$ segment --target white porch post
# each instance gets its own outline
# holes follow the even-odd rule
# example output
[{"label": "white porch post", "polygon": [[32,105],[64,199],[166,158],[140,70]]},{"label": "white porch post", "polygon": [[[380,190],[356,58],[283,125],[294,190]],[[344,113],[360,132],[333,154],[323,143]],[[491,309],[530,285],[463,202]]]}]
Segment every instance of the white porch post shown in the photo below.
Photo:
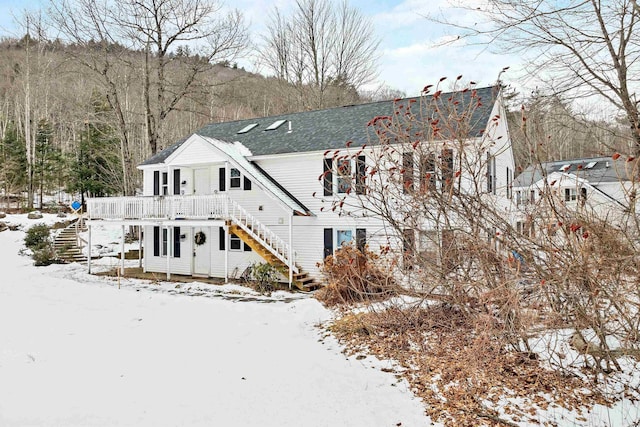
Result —
[{"label": "white porch post", "polygon": [[121,225],[121,263],[120,270],[121,276],[124,276],[125,270],[125,225]]},{"label": "white porch post", "polygon": [[[173,176],[171,167],[167,164],[167,193],[165,196],[165,200],[167,200],[167,204],[166,209],[168,210],[164,213],[168,219],[174,219],[175,215],[174,214],[174,210],[173,203],[174,199],[171,196],[173,192]],[[169,253],[169,250],[166,251]]]},{"label": "white porch post", "polygon": [[171,280],[171,258],[173,246],[172,243],[172,231],[173,227],[168,226],[166,227],[167,233],[167,238],[166,259],[167,259],[166,266],[167,270],[166,274],[167,280]]},{"label": "white porch post", "polygon": [[289,288],[291,291],[293,280],[293,268],[294,264],[293,253],[293,229],[292,224],[293,216],[291,213],[289,216]]},{"label": "white porch post", "polygon": [[138,228],[138,232],[139,250],[138,254],[139,262],[139,268],[142,268],[142,225],[139,225]]},{"label": "white porch post", "polygon": [[228,253],[229,249],[229,239],[227,238],[228,234],[228,227],[225,221],[225,224],[223,228],[224,230],[224,234],[223,238],[225,239],[224,244],[225,251],[224,252],[224,260],[225,264],[224,277],[225,283],[228,283],[229,271],[229,257]]},{"label": "white porch post", "polygon": [[87,259],[88,273],[91,274],[91,249],[92,245],[91,240],[91,224],[88,224],[87,229],[88,227],[88,252]]}]

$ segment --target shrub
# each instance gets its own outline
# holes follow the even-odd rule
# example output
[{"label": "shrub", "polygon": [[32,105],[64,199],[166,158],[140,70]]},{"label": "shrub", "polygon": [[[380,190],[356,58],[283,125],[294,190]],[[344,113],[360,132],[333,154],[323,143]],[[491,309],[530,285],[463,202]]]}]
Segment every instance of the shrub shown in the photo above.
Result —
[{"label": "shrub", "polygon": [[278,270],[272,265],[265,263],[253,263],[250,268],[249,278],[253,283],[253,288],[257,291],[263,294],[269,294],[275,290],[277,285],[280,274]]},{"label": "shrub", "polygon": [[33,251],[32,257],[35,266],[46,266],[58,262],[55,251],[51,246],[52,245],[48,245]]},{"label": "shrub", "polygon": [[57,262],[57,257],[50,238],[50,232],[49,227],[44,224],[36,224],[28,229],[24,240],[25,242],[25,246],[33,252],[32,257],[36,266],[45,266]]},{"label": "shrub", "polygon": [[337,250],[335,254],[326,258],[321,268],[322,273],[329,284],[317,293],[316,297],[328,306],[371,300],[383,299],[396,294],[396,284],[390,273],[383,270],[376,265],[379,258],[375,253],[365,250],[364,253],[350,245]]},{"label": "shrub", "polygon": [[49,228],[44,224],[36,224],[28,229],[24,240],[25,246],[35,252],[36,250],[41,249],[51,244],[49,239],[50,233]]}]

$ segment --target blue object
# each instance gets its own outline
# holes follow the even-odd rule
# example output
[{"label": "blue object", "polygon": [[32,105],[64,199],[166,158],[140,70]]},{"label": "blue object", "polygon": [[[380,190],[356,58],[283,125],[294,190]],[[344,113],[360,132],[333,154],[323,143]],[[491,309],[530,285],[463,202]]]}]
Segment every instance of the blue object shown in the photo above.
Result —
[{"label": "blue object", "polygon": [[521,264],[524,264],[524,260],[523,256],[519,254],[519,253],[514,250],[512,250],[512,255],[516,261],[517,261]]},{"label": "blue object", "polygon": [[81,204],[81,203],[77,201],[73,201],[71,205],[72,209],[74,209],[76,211],[80,209],[82,205]]}]

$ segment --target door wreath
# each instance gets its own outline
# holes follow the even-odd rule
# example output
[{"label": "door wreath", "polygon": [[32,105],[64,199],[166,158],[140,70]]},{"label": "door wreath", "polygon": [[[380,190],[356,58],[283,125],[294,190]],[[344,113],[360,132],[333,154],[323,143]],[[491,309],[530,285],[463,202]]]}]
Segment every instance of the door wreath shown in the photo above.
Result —
[{"label": "door wreath", "polygon": [[194,235],[195,244],[199,246],[202,245],[206,242],[206,236],[201,230]]}]

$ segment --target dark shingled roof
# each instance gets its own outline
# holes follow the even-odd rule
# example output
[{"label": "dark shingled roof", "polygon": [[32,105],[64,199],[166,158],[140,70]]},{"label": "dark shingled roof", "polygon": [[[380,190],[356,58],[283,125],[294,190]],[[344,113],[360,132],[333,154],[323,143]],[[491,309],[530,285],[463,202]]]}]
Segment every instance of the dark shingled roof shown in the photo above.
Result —
[{"label": "dark shingled roof", "polygon": [[536,165],[531,165],[524,170],[513,182],[513,187],[527,187],[554,172],[562,172],[572,174],[587,180],[590,184],[596,186],[600,183],[615,182],[622,180],[628,180],[627,174],[625,170],[625,159],[614,160],[610,157],[594,157],[592,158],[583,158],[577,159],[546,162]]},{"label": "dark shingled roof", "polygon": [[[200,135],[230,142],[238,141],[248,148],[253,155],[262,155],[343,149],[347,141],[352,141],[354,146],[375,143],[369,140],[371,135],[375,136],[367,124],[375,117],[394,115],[394,105],[403,107],[400,111],[405,111],[409,104],[414,115],[430,118],[434,115],[427,107],[432,104],[432,95],[422,98],[410,98],[394,101],[385,101],[319,110],[285,114],[268,117],[210,124],[195,132]],[[499,90],[497,85],[463,92],[443,93],[440,97],[440,102],[451,106],[451,97],[458,101],[456,109],[460,111],[481,99],[481,105],[474,109],[470,122],[469,137],[480,136],[488,124],[493,106]],[[143,165],[161,163],[187,139],[183,139],[175,144],[145,161]],[[280,119],[284,121],[276,130],[264,130]],[[258,124],[246,133],[237,133],[250,124]],[[471,98],[474,91],[478,98]]]}]

